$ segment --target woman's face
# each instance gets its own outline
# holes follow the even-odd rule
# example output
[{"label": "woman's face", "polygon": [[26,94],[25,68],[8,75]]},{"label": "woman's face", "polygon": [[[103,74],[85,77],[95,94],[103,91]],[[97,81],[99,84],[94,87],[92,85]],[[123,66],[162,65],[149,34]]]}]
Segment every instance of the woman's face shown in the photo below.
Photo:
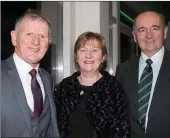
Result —
[{"label": "woman's face", "polygon": [[99,68],[101,64],[105,59],[105,56],[103,56],[102,51],[101,49],[98,41],[94,39],[95,40],[91,40],[87,41],[87,42],[84,46],[80,47],[80,48],[77,52],[76,59],[79,65],[81,71],[83,72],[87,72],[91,73],[95,72],[99,72]]}]

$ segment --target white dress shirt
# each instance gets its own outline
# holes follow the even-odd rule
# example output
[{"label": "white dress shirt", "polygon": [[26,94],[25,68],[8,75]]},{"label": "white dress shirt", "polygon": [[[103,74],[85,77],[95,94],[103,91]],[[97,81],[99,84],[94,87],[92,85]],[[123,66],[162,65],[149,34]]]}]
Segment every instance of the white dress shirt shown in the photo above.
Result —
[{"label": "white dress shirt", "polygon": [[[14,61],[19,75],[20,77],[20,79],[22,83],[23,88],[25,93],[25,98],[26,96],[27,103],[31,110],[34,111],[34,102],[33,95],[31,89],[31,75],[29,73],[33,68],[33,67],[20,58],[15,52],[13,55],[13,57]],[[43,83],[40,76],[38,72],[39,65],[35,68],[33,69],[36,69],[37,73],[36,76],[37,80],[40,85],[42,92],[43,97],[43,101],[44,101],[45,95]]]},{"label": "white dress shirt", "polygon": [[[148,107],[146,115],[145,126],[145,132],[146,132],[148,120],[148,115],[152,99],[154,91],[155,86],[157,79],[159,73],[163,58],[165,49],[164,46],[157,52],[157,53],[150,58],[151,59],[153,63],[151,64],[153,72],[153,75],[152,86],[149,100]],[[144,69],[146,66],[147,65],[146,60],[149,59],[142,51],[139,63],[139,68],[138,83],[139,81]]]}]

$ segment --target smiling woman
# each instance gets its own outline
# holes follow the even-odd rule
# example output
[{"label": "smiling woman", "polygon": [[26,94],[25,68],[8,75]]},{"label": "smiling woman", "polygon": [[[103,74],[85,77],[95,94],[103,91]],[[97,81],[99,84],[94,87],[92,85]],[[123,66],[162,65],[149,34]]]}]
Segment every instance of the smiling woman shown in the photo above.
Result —
[{"label": "smiling woman", "polygon": [[[75,55],[75,59],[79,66],[81,72],[80,79],[81,80],[83,80],[82,84],[86,84],[91,85],[96,81],[101,77],[101,75],[98,70],[102,71],[102,63],[106,61],[107,53],[105,42],[104,38],[98,34],[94,34],[96,35],[96,39],[93,33],[88,32],[83,34],[78,38],[78,39],[75,45],[75,49],[74,51]],[[93,78],[91,81],[92,81],[94,82],[91,84],[89,84],[90,82],[87,82],[89,81],[91,80],[88,80],[84,79],[88,77],[85,76],[89,76],[89,78]],[[87,81],[86,83],[84,81]]]},{"label": "smiling woman", "polygon": [[61,83],[56,86],[55,90],[55,100],[57,112],[57,116],[61,137],[67,137],[72,138],[85,137],[90,138],[95,137],[103,137],[107,138],[114,137],[123,137],[127,138],[130,137],[130,126],[124,94],[124,91],[120,83],[117,82],[114,76],[112,76],[106,71],[104,71],[103,64],[106,60],[107,55],[107,51],[104,37],[100,34],[92,32],[85,32],[79,36],[75,44],[74,53],[76,61],[79,67],[79,71],[74,73],[69,77],[65,78]]}]

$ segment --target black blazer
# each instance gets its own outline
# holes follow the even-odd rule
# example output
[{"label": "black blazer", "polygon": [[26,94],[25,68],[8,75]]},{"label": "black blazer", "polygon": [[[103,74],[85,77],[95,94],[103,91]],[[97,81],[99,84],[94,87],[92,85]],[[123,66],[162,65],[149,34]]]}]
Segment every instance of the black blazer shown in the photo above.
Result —
[{"label": "black blazer", "polygon": [[138,120],[138,75],[139,57],[136,58],[128,61],[117,66],[116,75],[116,77],[118,80],[123,86],[125,90],[126,95],[128,99],[128,106],[130,113],[131,124],[132,128],[132,132],[131,134],[132,138],[170,138],[170,52],[165,49],[165,52],[161,67],[158,76],[154,91],[154,92],[150,109],[148,117],[148,124],[146,134],[140,126],[137,120]]},{"label": "black blazer", "polygon": [[[123,90],[121,85],[116,81],[114,76],[111,76],[108,72],[104,72],[102,78],[97,81],[97,82],[93,84],[93,90],[90,94],[86,107],[87,114],[92,131],[92,137],[99,138],[120,138],[125,138],[130,137],[130,122],[128,117],[127,108],[125,103],[124,94],[124,90]],[[56,92],[55,91],[56,99],[56,104],[59,127],[61,137],[67,137],[69,134],[69,119],[73,112],[76,108],[80,101],[80,97],[81,87],[79,82],[77,78],[80,74],[80,72],[76,72],[71,76],[65,79],[55,88]]]}]

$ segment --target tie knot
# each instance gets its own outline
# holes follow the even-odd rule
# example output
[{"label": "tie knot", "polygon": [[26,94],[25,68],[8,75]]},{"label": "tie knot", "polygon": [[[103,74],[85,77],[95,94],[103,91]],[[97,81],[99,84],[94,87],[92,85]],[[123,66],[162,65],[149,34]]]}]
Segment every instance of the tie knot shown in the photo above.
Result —
[{"label": "tie knot", "polygon": [[149,66],[150,65],[153,63],[151,59],[147,59],[146,62]]},{"label": "tie knot", "polygon": [[36,69],[32,69],[29,73],[30,73],[31,77],[34,78],[36,77],[36,73],[37,73]]}]

